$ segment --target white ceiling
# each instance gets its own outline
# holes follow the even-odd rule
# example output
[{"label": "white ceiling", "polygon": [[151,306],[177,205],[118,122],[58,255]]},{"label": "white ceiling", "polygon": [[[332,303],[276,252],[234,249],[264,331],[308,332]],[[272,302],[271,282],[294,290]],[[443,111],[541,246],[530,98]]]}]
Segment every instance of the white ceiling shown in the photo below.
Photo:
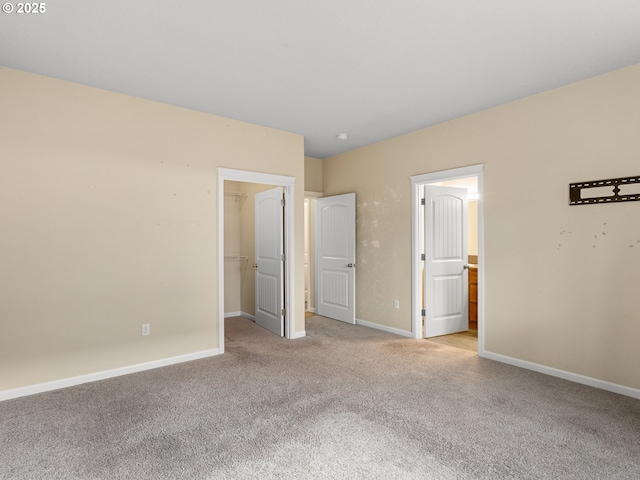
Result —
[{"label": "white ceiling", "polygon": [[[160,0],[55,0],[47,2],[45,14],[0,14],[0,65],[271,127],[305,135],[305,155],[322,158],[640,62],[640,0]],[[350,134],[346,142],[335,138],[342,131]]]}]

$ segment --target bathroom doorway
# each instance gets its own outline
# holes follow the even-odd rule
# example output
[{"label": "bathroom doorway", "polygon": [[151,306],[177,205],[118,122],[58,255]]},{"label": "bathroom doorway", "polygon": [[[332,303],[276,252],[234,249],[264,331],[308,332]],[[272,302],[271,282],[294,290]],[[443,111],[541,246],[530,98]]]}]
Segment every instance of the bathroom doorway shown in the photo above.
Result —
[{"label": "bathroom doorway", "polygon": [[[412,332],[414,338],[426,338],[425,318],[447,321],[456,315],[461,316],[463,311],[468,323],[454,330],[461,333],[440,337],[436,331],[435,341],[441,343],[465,345],[461,348],[472,349],[477,337],[477,351],[480,355],[484,349],[482,298],[483,247],[482,184],[482,165],[461,168],[411,177],[412,187],[412,208],[413,212],[412,225]],[[425,187],[429,185],[462,189],[466,194],[465,228],[470,232],[464,254],[460,263],[460,272],[455,272],[459,278],[442,276],[442,283],[459,286],[459,290],[452,294],[430,291],[434,286],[434,282],[425,282],[425,263],[427,259],[425,232]],[[445,298],[450,312],[435,304],[437,298]],[[439,310],[436,315],[429,308]],[[441,287],[435,281],[436,289]],[[437,225],[433,228],[442,228]]]}]

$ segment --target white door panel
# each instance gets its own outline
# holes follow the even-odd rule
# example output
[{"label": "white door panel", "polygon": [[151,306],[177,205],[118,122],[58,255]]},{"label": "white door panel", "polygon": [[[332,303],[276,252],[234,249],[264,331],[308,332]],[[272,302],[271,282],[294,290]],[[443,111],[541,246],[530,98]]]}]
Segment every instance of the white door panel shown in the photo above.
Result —
[{"label": "white door panel", "polygon": [[425,193],[425,312],[424,336],[428,338],[468,330],[468,281],[467,258],[467,190],[460,188],[433,186],[425,186]]},{"label": "white door panel", "polygon": [[317,278],[316,287],[316,314],[355,324],[355,193],[341,195],[316,199],[316,274]]},{"label": "white door panel", "polygon": [[255,283],[256,323],[261,326],[279,335],[284,337],[284,318],[282,314],[282,310],[284,303],[283,278],[284,266],[282,258],[283,252],[283,208],[282,203],[283,193],[282,188],[278,187],[255,195],[255,260],[257,265]]}]

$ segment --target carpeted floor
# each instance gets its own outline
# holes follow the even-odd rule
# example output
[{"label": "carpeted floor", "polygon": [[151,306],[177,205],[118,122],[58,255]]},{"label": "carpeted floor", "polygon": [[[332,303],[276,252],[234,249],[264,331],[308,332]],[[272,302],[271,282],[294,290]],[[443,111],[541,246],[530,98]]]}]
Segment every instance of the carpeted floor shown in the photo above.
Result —
[{"label": "carpeted floor", "polygon": [[0,403],[0,479],[13,479],[504,479],[640,479],[640,401],[480,358],[474,353],[428,341],[413,340],[313,316],[307,319],[307,338],[292,341],[278,338],[246,319],[234,318],[226,321],[226,351],[224,355]]}]

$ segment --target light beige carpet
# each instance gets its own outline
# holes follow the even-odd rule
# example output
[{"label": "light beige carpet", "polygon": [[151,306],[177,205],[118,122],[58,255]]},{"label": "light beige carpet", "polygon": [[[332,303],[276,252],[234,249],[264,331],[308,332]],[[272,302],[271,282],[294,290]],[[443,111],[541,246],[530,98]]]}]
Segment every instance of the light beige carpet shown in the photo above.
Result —
[{"label": "light beige carpet", "polygon": [[240,317],[226,320],[226,351],[224,355],[0,403],[0,479],[12,479],[519,479],[640,479],[640,401],[483,359],[473,353],[432,342],[415,340],[313,316],[307,320],[307,337],[296,340],[281,339]]}]

